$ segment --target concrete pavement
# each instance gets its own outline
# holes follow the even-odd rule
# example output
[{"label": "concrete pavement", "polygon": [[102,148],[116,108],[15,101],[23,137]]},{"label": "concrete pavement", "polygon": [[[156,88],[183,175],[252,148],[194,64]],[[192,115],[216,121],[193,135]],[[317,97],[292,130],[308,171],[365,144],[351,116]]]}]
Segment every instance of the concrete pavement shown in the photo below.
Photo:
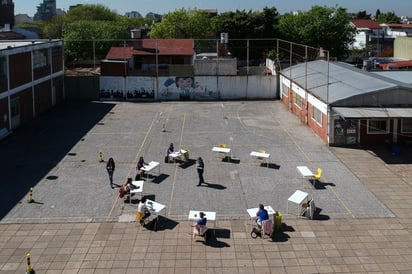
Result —
[{"label": "concrete pavement", "polygon": [[[107,103],[64,105],[20,130],[0,144],[0,151],[8,160],[0,175],[3,215],[0,227],[0,269],[2,273],[20,273],[26,270],[25,253],[30,252],[35,273],[339,273],[412,273],[411,205],[411,162],[405,149],[400,157],[392,156],[382,148],[366,149],[328,148],[307,128],[299,123],[279,102],[258,102],[153,103],[147,104]],[[117,198],[117,189],[111,191],[103,163],[98,163],[98,153],[101,149],[105,157],[114,156],[116,163],[115,179],[119,184],[129,177],[135,175],[135,161],[140,154],[147,160],[161,161],[170,142],[190,150],[191,160],[202,155],[206,164],[205,180],[210,184],[197,189],[196,172],[193,165],[161,164],[161,175],[145,182],[145,195],[167,205],[166,211],[161,213],[158,232],[142,228],[133,221],[136,206],[127,204]],[[284,213],[284,227],[271,239],[251,239],[250,234],[251,227],[245,209],[256,206],[261,201]],[[218,219],[214,235],[208,243],[193,241],[190,236],[187,214],[191,208],[217,212]],[[297,189],[305,191],[314,198],[319,211],[317,220],[300,219],[288,212],[287,198]],[[322,166],[324,173],[320,187],[315,188],[297,175],[296,165],[307,165],[313,170]],[[229,144],[238,162],[222,162],[210,148],[221,143]],[[259,166],[249,153],[263,148],[271,155],[269,168]],[[27,189],[34,184],[34,203],[27,203]],[[166,132],[162,132],[163,122],[166,126]]]}]

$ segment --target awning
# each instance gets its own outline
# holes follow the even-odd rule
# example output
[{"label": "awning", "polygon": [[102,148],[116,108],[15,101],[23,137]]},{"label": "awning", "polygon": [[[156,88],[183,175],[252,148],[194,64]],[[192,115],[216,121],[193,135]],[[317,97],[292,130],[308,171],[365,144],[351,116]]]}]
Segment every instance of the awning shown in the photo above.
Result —
[{"label": "awning", "polygon": [[368,118],[372,119],[377,118],[412,118],[412,108],[359,108],[353,107],[355,108],[341,107],[332,107],[333,111],[343,118],[347,119],[354,118],[360,118],[364,119]]}]

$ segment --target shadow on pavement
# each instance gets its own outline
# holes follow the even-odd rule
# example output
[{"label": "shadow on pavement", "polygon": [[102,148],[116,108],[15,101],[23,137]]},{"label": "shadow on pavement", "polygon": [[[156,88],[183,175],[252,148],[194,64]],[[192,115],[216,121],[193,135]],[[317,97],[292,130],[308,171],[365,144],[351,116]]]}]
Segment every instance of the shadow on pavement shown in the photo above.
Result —
[{"label": "shadow on pavement", "polygon": [[[45,113],[41,114],[27,124],[15,129],[12,135],[0,142],[0,154],[3,160],[3,163],[0,168],[0,193],[4,194],[0,200],[0,219],[3,219],[8,213],[23,197],[27,195],[30,188],[36,186],[38,182],[42,179],[67,155],[77,142],[78,142],[106,115],[112,110],[115,105],[110,103],[78,102],[63,102]],[[50,175],[46,179],[53,180],[57,179],[58,176]]]}]

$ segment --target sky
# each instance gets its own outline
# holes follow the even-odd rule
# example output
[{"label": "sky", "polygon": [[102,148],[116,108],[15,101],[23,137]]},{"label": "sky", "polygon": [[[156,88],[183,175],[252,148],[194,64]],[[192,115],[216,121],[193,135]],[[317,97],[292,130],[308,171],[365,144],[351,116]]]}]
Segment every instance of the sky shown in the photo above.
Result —
[{"label": "sky", "polygon": [[[378,8],[382,13],[393,12],[398,16],[412,16],[412,6],[410,0],[308,0],[212,0],[158,0],[157,2],[152,0],[57,0],[57,8],[67,11],[71,5],[82,4],[101,4],[114,11],[122,15],[129,11],[137,11],[144,16],[149,12],[164,14],[181,8],[190,9],[217,9],[219,13],[227,11],[245,10],[260,11],[265,7],[275,7],[281,15],[282,14],[294,11],[309,11],[311,7],[316,5],[330,7],[339,7],[346,8],[348,12],[352,12],[365,11],[373,16]],[[25,13],[32,17],[37,10],[37,6],[43,2],[43,0],[12,0],[15,4],[15,14]]]}]

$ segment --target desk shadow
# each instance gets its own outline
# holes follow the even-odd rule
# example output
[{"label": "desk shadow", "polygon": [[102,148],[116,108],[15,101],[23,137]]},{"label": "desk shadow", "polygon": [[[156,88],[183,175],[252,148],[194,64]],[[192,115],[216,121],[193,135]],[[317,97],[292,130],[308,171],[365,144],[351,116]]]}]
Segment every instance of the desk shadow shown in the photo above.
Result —
[{"label": "desk shadow", "polygon": [[173,220],[168,218],[161,215],[159,215],[158,218],[154,218],[148,222],[145,226],[146,229],[153,231],[158,231],[171,230],[175,228],[179,223]]},{"label": "desk shadow", "polygon": [[154,178],[151,182],[154,183],[159,184],[169,177],[169,175],[165,174],[161,173],[163,174],[161,174]]},{"label": "desk shadow", "polygon": [[272,241],[275,242],[286,242],[291,237],[285,232],[293,232],[296,230],[291,226],[289,226],[284,223],[282,223],[280,228],[279,229],[275,229],[272,235]]},{"label": "desk shadow", "polygon": [[313,220],[325,221],[330,219],[331,218],[327,215],[321,214],[322,209],[317,207],[316,207],[313,218]]},{"label": "desk shadow", "polygon": [[218,184],[214,184],[205,182],[206,183],[204,183],[200,186],[204,187],[213,188],[218,190],[222,190],[226,189],[226,187],[222,185]]},{"label": "desk shadow", "polygon": [[333,183],[331,183],[323,182],[318,180],[313,183],[312,184],[316,190],[322,190],[326,189],[326,186],[337,186]]},{"label": "desk shadow", "polygon": [[219,239],[217,238],[230,238],[230,231],[227,229],[210,229],[206,232],[207,234],[207,238],[206,242],[204,241],[203,240],[203,244],[210,247],[218,248],[222,248],[229,247],[231,246],[225,242],[217,240]]},{"label": "desk shadow", "polygon": [[280,169],[280,166],[276,164],[272,163],[260,163],[260,167],[262,167],[274,169]]},{"label": "desk shadow", "polygon": [[236,158],[233,158],[229,156],[225,156],[222,160],[222,162],[228,162],[238,164],[240,163],[240,159]]},{"label": "desk shadow", "polygon": [[183,162],[179,164],[179,167],[183,169],[185,169],[195,164],[197,162],[193,159],[189,159],[185,162]]}]

